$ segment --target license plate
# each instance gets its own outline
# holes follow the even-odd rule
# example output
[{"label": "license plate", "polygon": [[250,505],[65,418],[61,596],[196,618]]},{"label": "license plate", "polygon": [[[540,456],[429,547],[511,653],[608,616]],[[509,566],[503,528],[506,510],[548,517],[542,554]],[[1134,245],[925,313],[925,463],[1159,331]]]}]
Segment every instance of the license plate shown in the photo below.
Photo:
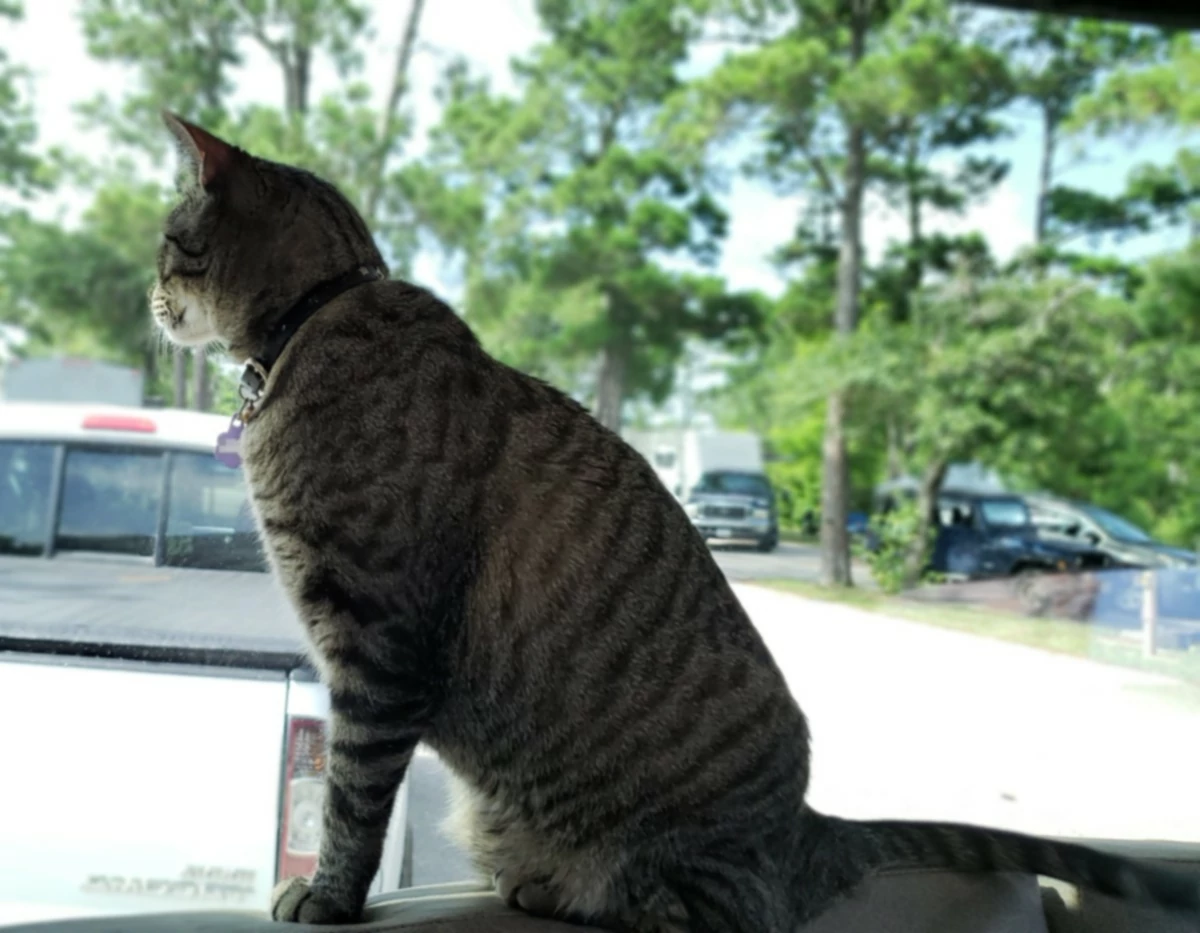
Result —
[{"label": "license plate", "polygon": [[715,535],[718,538],[733,538],[733,534],[732,529],[722,528],[716,530]]}]

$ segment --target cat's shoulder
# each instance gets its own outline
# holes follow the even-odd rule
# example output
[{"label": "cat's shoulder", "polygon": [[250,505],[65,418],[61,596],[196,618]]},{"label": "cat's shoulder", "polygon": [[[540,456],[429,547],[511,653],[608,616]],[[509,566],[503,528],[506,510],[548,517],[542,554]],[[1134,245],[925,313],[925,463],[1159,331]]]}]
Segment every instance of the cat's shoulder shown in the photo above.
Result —
[{"label": "cat's shoulder", "polygon": [[465,321],[451,306],[428,289],[402,279],[389,279],[364,290],[364,304],[387,320],[400,325],[422,325],[426,328],[454,336],[473,344],[478,344],[475,336]]}]

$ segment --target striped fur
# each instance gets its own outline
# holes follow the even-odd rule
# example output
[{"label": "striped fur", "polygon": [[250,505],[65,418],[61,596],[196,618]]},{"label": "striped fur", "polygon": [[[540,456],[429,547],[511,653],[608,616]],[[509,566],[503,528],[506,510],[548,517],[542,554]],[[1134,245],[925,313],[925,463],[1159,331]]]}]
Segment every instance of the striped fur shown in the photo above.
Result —
[{"label": "striped fur", "polygon": [[[971,870],[1036,870],[1123,896],[1197,909],[1197,884],[1090,851],[978,828],[836,821],[806,808],[810,735],[777,666],[690,522],[644,460],[563,394],[490,358],[461,319],[424,289],[392,280],[343,293],[304,326],[273,369],[264,403],[244,433],[244,455],[256,516],[274,568],[301,619],[334,710],[320,870],[312,881],[285,884],[273,904],[276,918],[321,923],[357,918],[377,866],[390,807],[418,739],[434,747],[458,779],[453,825],[483,874],[515,905],[624,931],[787,932],[853,888],[868,872],[891,865],[934,865]],[[270,323],[315,283],[381,259],[361,220],[331,186],[298,170],[223,152],[223,174],[189,190],[168,221],[159,263],[156,314],[169,335],[207,333],[242,358],[253,353]]]}]

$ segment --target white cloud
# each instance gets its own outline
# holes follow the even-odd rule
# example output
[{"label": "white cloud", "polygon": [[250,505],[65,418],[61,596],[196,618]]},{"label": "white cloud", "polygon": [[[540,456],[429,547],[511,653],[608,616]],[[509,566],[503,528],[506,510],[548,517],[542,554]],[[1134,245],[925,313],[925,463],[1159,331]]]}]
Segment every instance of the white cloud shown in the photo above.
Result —
[{"label": "white cloud", "polygon": [[[922,222],[926,234],[941,233],[951,235],[979,232],[987,239],[995,256],[1001,261],[1012,258],[1018,250],[1032,242],[1032,218],[1027,204],[1023,203],[1015,187],[1007,179],[991,191],[987,197],[972,205],[963,214],[926,209]],[[890,209],[879,197],[871,196],[867,201],[867,209],[863,225],[864,248],[870,261],[878,262],[890,242],[904,242],[908,236],[907,218],[901,212]]]},{"label": "white cloud", "polygon": [[797,196],[780,196],[744,178],[738,178],[731,185],[728,201],[730,216],[728,235],[722,254],[721,270],[732,287],[739,289],[759,289],[768,294],[778,295],[786,283],[768,260],[770,254],[793,237],[801,212],[804,198]]}]

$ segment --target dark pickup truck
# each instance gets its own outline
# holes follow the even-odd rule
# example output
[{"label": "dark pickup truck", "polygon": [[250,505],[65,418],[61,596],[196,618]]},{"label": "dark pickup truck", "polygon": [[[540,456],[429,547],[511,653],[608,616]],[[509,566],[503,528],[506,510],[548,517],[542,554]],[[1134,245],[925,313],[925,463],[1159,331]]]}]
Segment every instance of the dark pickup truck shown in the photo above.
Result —
[{"label": "dark pickup truck", "polygon": [[1028,506],[1023,499],[1015,495],[942,490],[935,515],[936,533],[929,569],[952,577],[974,579],[1009,576],[1033,572],[1062,572],[1103,569],[1120,565],[1104,552],[1088,545],[1045,540],[1039,536]]}]

